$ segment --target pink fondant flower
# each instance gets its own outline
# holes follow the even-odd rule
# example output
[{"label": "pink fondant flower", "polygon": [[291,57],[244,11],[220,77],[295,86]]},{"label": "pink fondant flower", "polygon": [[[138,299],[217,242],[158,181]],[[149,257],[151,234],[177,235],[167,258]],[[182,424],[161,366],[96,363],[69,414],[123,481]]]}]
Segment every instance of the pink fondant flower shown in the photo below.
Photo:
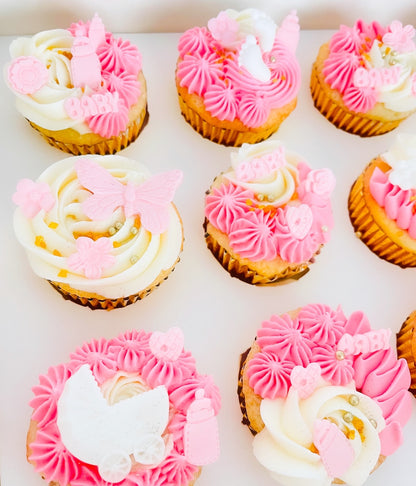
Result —
[{"label": "pink fondant flower", "polygon": [[56,367],[50,367],[46,375],[41,375],[39,378],[39,384],[33,387],[32,390],[35,396],[30,402],[29,404],[34,410],[31,418],[37,422],[38,427],[42,428],[50,422],[56,419],[57,407],[57,402],[63,390],[65,383],[71,375],[71,371],[67,365],[62,364]]},{"label": "pink fondant flower", "polygon": [[88,37],[89,27],[91,22],[89,21],[86,22],[80,21],[72,23],[71,23],[70,27],[67,30],[70,32],[73,37],[78,36],[83,36]]},{"label": "pink fondant flower", "polygon": [[338,386],[345,386],[353,380],[354,376],[353,360],[349,356],[344,356],[338,352],[337,352],[335,348],[326,344],[315,347],[313,353],[313,361],[319,364],[321,368],[323,378],[332,384]]},{"label": "pink fondant flower", "polygon": [[68,267],[75,272],[83,272],[86,278],[93,279],[101,278],[103,270],[113,265],[115,261],[115,257],[111,253],[113,247],[110,239],[103,237],[100,238],[95,241],[87,237],[79,237],[76,242],[77,252],[69,256],[67,260]]},{"label": "pink fondant flower", "polygon": [[306,368],[299,366],[295,366],[292,371],[290,376],[292,387],[298,391],[298,394],[301,399],[304,399],[311,395],[317,386],[321,373],[320,366],[316,363],[310,363]]},{"label": "pink fondant flower", "polygon": [[149,345],[149,335],[142,331],[132,330],[134,331],[127,332],[110,341],[109,352],[115,360],[119,369],[128,372],[140,372],[143,366],[146,362],[150,354]]},{"label": "pink fondant flower", "polygon": [[415,35],[415,30],[413,26],[409,25],[403,26],[401,22],[395,19],[389,26],[389,31],[382,36],[383,43],[391,47],[395,50],[402,53],[411,51],[415,50],[416,47],[412,39]]},{"label": "pink fondant flower", "polygon": [[260,210],[248,212],[243,218],[234,220],[230,228],[229,236],[230,244],[234,251],[244,258],[248,258],[253,261],[268,260],[273,260],[277,255],[275,228],[275,218],[269,214]]},{"label": "pink fondant flower", "polygon": [[114,358],[110,352],[110,342],[103,338],[99,340],[95,340],[85,344],[70,355],[71,361],[70,366],[74,371],[84,364],[89,365],[93,373],[95,378],[99,384],[112,377],[117,372],[117,364]]},{"label": "pink fondant flower", "polygon": [[304,182],[305,186],[305,190],[313,193],[325,199],[329,198],[331,194],[335,187],[335,177],[332,171],[328,169],[320,169],[316,170],[312,170],[308,173]]},{"label": "pink fondant flower", "polygon": [[304,330],[308,332],[312,340],[319,345],[323,344],[334,345],[345,332],[345,328],[346,318],[339,307],[335,312],[328,305],[312,304],[302,308],[298,315],[299,322]]},{"label": "pink fondant flower", "polygon": [[222,45],[227,48],[234,49],[239,43],[238,35],[239,31],[239,26],[238,22],[227,15],[226,11],[221,11],[216,17],[209,20],[207,25],[213,37]]},{"label": "pink fondant flower", "polygon": [[249,384],[253,389],[256,394],[264,398],[274,399],[279,397],[286,398],[290,385],[290,375],[295,364],[291,361],[280,360],[277,354],[261,351],[254,356],[249,362],[247,368],[247,374],[249,378]]},{"label": "pink fondant flower", "polygon": [[254,194],[253,192],[230,183],[231,184],[223,184],[218,188],[214,188],[211,194],[206,197],[205,215],[211,224],[224,233],[229,234],[233,221],[237,220],[250,210],[249,204],[254,200]]},{"label": "pink fondant flower", "polygon": [[304,329],[302,324],[297,318],[293,320],[287,313],[280,316],[272,315],[269,321],[264,321],[257,334],[257,341],[262,351],[272,353],[277,355],[284,359],[292,361],[297,365],[307,366],[311,360],[312,354],[312,349],[314,345],[308,334]]},{"label": "pink fondant flower", "polygon": [[19,93],[25,95],[34,93],[44,86],[48,82],[49,76],[48,71],[43,62],[33,56],[22,56],[13,60],[8,69],[8,80],[13,89]]},{"label": "pink fondant flower", "polygon": [[80,467],[79,462],[65,447],[61,440],[59,431],[55,423],[50,425],[37,431],[36,438],[30,445],[31,453],[28,459],[35,464],[35,471],[42,474],[45,479],[49,482],[55,482],[64,485],[72,484],[72,480],[78,476]]},{"label": "pink fondant flower", "polygon": [[49,185],[43,182],[38,183],[28,179],[23,179],[18,182],[16,192],[12,195],[13,202],[19,206],[26,217],[31,219],[42,210],[47,212],[52,209],[55,203],[55,199],[50,189]]}]

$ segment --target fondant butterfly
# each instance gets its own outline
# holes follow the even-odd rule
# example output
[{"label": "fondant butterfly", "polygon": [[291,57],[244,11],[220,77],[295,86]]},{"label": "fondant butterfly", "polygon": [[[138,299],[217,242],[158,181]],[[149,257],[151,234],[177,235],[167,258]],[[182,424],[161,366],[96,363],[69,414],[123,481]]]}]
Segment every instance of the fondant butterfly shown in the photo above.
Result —
[{"label": "fondant butterfly", "polygon": [[154,234],[160,234],[167,230],[169,223],[169,204],[173,199],[176,189],[182,180],[183,174],[178,170],[171,171],[155,175],[138,185],[128,182],[124,184],[112,176],[110,172],[94,162],[86,159],[81,159],[76,163],[75,168],[81,185],[93,193],[82,205],[85,213],[91,220],[103,220],[111,216],[115,209],[122,207],[127,218],[138,214],[144,228]]}]

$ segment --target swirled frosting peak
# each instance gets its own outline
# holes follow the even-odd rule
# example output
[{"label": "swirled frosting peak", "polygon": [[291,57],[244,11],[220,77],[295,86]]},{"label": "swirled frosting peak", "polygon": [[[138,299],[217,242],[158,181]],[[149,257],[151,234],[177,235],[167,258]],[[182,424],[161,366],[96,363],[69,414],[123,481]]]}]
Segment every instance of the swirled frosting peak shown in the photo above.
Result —
[{"label": "swirled frosting peak", "polygon": [[273,109],[282,107],[294,99],[300,86],[300,67],[294,55],[299,38],[299,21],[294,10],[283,21],[279,29],[272,19],[257,9],[251,8],[240,11],[227,9],[208,21],[208,27],[196,27],[185,32],[181,37],[178,44],[179,56],[176,74],[179,84],[201,97],[205,108],[211,115],[221,120],[231,121],[238,119],[248,127],[259,127],[265,123]]},{"label": "swirled frosting peak", "polygon": [[180,170],[152,176],[143,164],[118,156],[86,156],[65,159],[49,167],[36,182],[21,181],[13,198],[19,206],[15,214],[15,230],[19,241],[26,248],[33,270],[40,276],[49,280],[66,283],[77,289],[94,292],[109,298],[131,295],[151,284],[162,270],[170,268],[176,261],[182,247],[182,229],[180,219],[171,201],[182,178]]},{"label": "swirled frosting peak", "polygon": [[372,330],[364,313],[356,312],[347,318],[340,307],[335,310],[324,304],[309,304],[292,313],[273,317],[263,323],[257,334],[258,351],[249,359],[246,368],[249,385],[260,398],[260,414],[265,426],[255,437],[253,444],[254,453],[259,462],[268,469],[274,479],[283,486],[327,486],[337,479],[351,485],[361,486],[377,464],[380,456],[393,454],[402,442],[402,429],[410,417],[412,406],[409,390],[410,374],[405,360],[397,359],[395,351],[389,344],[390,330]]},{"label": "swirled frosting peak", "polygon": [[281,142],[269,140],[255,145],[243,144],[238,151],[231,154],[231,169],[223,174],[221,186],[215,185],[206,199],[205,215],[210,223],[229,237],[230,245],[236,253],[253,261],[272,260],[279,256],[285,261],[298,263],[309,260],[321,245],[329,239],[329,231],[333,226],[330,197],[336,183],[333,174],[327,169],[313,170],[297,155],[287,151]]}]

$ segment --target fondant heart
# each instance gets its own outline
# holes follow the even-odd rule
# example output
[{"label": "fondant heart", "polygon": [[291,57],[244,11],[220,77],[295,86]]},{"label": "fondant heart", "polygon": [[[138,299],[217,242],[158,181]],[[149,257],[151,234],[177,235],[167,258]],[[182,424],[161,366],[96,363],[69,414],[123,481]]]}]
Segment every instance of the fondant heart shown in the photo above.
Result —
[{"label": "fondant heart", "polygon": [[313,220],[313,216],[312,211],[309,206],[305,204],[301,204],[300,206],[291,206],[287,207],[286,212],[286,218],[288,226],[290,232],[296,239],[301,240],[305,238],[309,231],[312,225]]},{"label": "fondant heart", "polygon": [[150,339],[149,344],[152,354],[159,359],[164,359],[170,361],[176,361],[179,357],[183,350],[184,338],[182,331],[178,328],[172,328],[165,333],[159,332],[153,333]]}]

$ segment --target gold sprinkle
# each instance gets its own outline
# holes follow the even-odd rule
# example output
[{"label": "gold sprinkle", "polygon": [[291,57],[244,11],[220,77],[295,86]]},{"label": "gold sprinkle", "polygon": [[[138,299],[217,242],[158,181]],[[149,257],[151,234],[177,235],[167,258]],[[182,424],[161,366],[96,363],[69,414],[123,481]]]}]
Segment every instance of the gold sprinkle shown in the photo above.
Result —
[{"label": "gold sprinkle", "polygon": [[58,276],[59,277],[61,277],[66,278],[68,273],[67,270],[62,269],[62,270],[59,271]]},{"label": "gold sprinkle", "polygon": [[52,253],[54,253],[52,254],[59,257],[63,255],[56,249],[54,249]]},{"label": "gold sprinkle", "polygon": [[46,244],[44,240],[44,237],[40,235],[37,235],[35,239],[35,246],[42,247],[40,248],[46,249]]},{"label": "gold sprinkle", "polygon": [[348,430],[347,434],[347,438],[350,440],[354,440],[355,438],[355,431],[353,428],[352,430]]},{"label": "gold sprinkle", "polygon": [[113,243],[113,247],[115,248],[119,248],[122,244],[122,243],[115,241]]},{"label": "gold sprinkle", "polygon": [[59,226],[57,222],[52,222],[50,223],[49,223],[48,227],[52,229],[56,229]]}]

